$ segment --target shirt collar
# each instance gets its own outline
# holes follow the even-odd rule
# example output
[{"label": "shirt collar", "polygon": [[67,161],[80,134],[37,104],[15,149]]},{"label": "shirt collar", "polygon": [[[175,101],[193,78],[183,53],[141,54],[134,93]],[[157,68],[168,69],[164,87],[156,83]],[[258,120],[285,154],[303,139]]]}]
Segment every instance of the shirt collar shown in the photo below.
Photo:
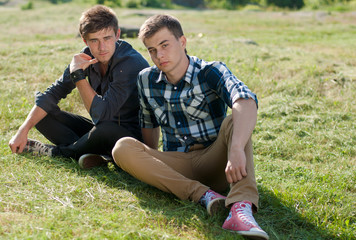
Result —
[{"label": "shirt collar", "polygon": [[184,81],[186,81],[189,85],[192,81],[193,74],[194,72],[194,63],[193,59],[189,56],[187,54],[188,60],[189,58],[189,63],[185,76],[183,77]]},{"label": "shirt collar", "polygon": [[[110,60],[109,60],[107,72],[110,71],[112,65],[115,57],[116,54],[117,56],[117,51],[119,51],[119,48],[121,44],[121,42],[116,42],[115,52],[114,53]],[[94,64],[93,64],[88,67],[92,67],[100,76],[99,62]],[[90,56],[93,57],[91,53],[90,52]]]},{"label": "shirt collar", "polygon": [[[192,81],[192,77],[194,72],[194,63],[193,59],[189,56],[187,54],[187,58],[189,59],[189,64],[186,72],[182,79],[188,83],[189,85]],[[166,76],[164,72],[160,71],[160,73],[156,81],[156,83],[163,81],[167,83],[169,83]]]}]

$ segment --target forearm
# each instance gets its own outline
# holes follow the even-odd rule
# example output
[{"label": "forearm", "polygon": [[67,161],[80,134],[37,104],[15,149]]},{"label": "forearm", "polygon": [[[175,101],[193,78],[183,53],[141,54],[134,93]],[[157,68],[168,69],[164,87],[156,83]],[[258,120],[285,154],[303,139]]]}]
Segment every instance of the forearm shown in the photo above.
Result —
[{"label": "forearm", "polygon": [[32,128],[48,114],[41,108],[35,105],[30,112],[27,117],[23,124],[20,127],[15,135],[10,139],[9,144],[12,153],[21,153],[23,150],[27,142],[28,134],[31,128]]},{"label": "forearm", "polygon": [[252,133],[255,127],[257,119],[257,109],[255,101],[251,99],[239,99],[233,104],[232,111],[232,115],[234,128],[233,133],[231,145],[231,149],[244,149],[244,148]]},{"label": "forearm", "polygon": [[31,110],[26,119],[21,126],[20,125],[19,131],[24,131],[28,133],[30,129],[31,129],[47,115],[47,112],[45,111],[41,108],[35,105]]},{"label": "forearm", "polygon": [[156,128],[142,128],[142,134],[144,143],[149,146],[149,147],[154,149],[158,149],[158,145],[160,134],[160,128],[158,127]]},{"label": "forearm", "polygon": [[228,183],[233,183],[239,181],[244,177],[247,176],[246,163],[246,157],[244,149],[252,133],[256,123],[257,117],[257,107],[255,101],[251,99],[238,99],[233,105],[232,109],[233,127],[233,131],[231,144],[229,153],[229,157],[225,171]]},{"label": "forearm", "polygon": [[84,79],[77,82],[76,81],[76,86],[82,99],[82,100],[87,111],[90,113],[90,109],[94,98],[96,94],[96,93],[90,85],[89,82]]}]

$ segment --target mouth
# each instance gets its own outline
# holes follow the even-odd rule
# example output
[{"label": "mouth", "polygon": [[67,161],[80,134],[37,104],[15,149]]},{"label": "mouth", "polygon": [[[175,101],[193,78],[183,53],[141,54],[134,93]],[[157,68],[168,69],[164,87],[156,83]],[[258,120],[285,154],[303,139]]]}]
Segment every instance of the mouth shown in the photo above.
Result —
[{"label": "mouth", "polygon": [[164,66],[168,65],[168,61],[164,61],[166,62],[162,62],[161,61],[160,66],[164,67]]},{"label": "mouth", "polygon": [[104,56],[108,54],[107,52],[103,52],[99,53],[100,56]]}]

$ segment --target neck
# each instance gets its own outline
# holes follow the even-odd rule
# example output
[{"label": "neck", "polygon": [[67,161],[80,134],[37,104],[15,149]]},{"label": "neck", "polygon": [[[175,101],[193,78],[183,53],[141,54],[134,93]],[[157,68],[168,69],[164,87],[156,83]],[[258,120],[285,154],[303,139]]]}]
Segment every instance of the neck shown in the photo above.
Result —
[{"label": "neck", "polygon": [[165,73],[168,81],[173,84],[177,84],[184,76],[185,75],[189,65],[189,60],[188,58],[184,58],[184,60],[180,67],[174,72]]},{"label": "neck", "polygon": [[99,69],[102,76],[105,76],[106,72],[108,68],[108,64],[106,64],[100,63],[99,65]]}]

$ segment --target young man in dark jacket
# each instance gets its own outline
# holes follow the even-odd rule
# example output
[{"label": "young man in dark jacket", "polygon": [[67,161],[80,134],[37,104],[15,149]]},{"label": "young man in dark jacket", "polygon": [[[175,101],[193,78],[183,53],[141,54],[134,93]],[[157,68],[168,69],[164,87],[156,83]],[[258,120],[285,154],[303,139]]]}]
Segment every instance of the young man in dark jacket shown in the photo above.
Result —
[{"label": "young man in dark jacket", "polygon": [[[128,43],[119,39],[120,31],[116,15],[112,9],[104,6],[95,6],[84,12],[80,18],[79,31],[86,46],[80,53],[75,55],[61,77],[44,92],[36,94],[35,104],[27,118],[10,141],[9,145],[13,153],[34,152],[44,155],[69,157],[79,159],[79,163],[82,168],[88,168],[106,163],[111,157],[111,151],[116,141],[123,136],[129,136],[141,140],[141,132],[138,119],[139,103],[136,82],[138,73],[143,69],[149,66],[146,60]],[[58,102],[66,97],[75,87],[79,92],[82,100],[92,120],[81,116],[63,111],[58,106]],[[34,125],[53,145],[45,144],[28,138],[28,133]]]}]

